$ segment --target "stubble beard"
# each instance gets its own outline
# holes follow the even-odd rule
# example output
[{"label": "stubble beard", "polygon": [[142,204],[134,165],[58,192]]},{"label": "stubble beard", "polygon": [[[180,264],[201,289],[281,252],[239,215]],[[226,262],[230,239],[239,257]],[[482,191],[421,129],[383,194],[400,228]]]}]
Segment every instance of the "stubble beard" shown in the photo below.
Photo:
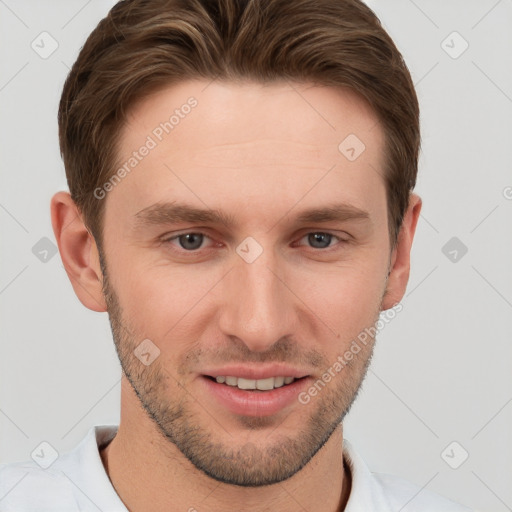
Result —
[{"label": "stubble beard", "polygon": [[[133,353],[142,338],[133,335],[126,322],[117,296],[110,284],[105,268],[103,268],[103,288],[115,345],[122,369],[145,411],[165,440],[174,444],[179,450],[197,469],[217,481],[243,487],[256,487],[275,484],[287,480],[303,468],[326,443],[346,416],[357,396],[367,372],[373,353],[374,340],[364,345],[359,353],[305,406],[297,401],[292,414],[300,413],[304,415],[294,436],[279,434],[279,426],[286,421],[286,415],[281,421],[273,417],[237,417],[240,427],[252,431],[268,429],[269,433],[264,440],[272,434],[272,441],[264,444],[247,443],[234,447],[236,440],[232,437],[225,443],[219,439],[227,435],[222,426],[222,416],[218,414],[215,421],[205,412],[201,415],[200,396],[197,402],[193,396],[195,391],[187,392],[172,374],[173,370],[162,366],[162,358],[158,358],[149,366],[143,365]],[[380,315],[377,310],[374,321],[374,325]]]}]

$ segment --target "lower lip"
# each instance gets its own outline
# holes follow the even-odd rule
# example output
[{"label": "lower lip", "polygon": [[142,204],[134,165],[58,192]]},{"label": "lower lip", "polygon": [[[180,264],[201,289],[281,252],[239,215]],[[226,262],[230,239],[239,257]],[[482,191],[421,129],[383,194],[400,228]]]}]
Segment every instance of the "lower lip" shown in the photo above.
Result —
[{"label": "lower lip", "polygon": [[256,391],[242,390],[237,387],[219,383],[205,376],[201,376],[200,379],[204,384],[207,390],[220,404],[231,412],[235,414],[247,416],[267,416],[275,414],[291,404],[298,402],[299,393],[308,386],[310,378],[306,377],[295,381],[290,384],[267,391]]}]

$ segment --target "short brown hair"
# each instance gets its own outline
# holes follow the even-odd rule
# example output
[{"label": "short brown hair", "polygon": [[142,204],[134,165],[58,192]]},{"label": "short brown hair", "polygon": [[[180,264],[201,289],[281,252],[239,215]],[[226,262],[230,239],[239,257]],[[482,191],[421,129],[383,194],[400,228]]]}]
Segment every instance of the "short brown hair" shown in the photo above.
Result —
[{"label": "short brown hair", "polygon": [[58,112],[60,147],[71,195],[97,243],[101,245],[104,202],[96,198],[94,191],[108,181],[115,172],[120,131],[127,111],[134,103],[154,91],[180,81],[191,79],[253,80],[259,83],[287,80],[351,89],[367,100],[376,113],[384,131],[385,143],[382,172],[385,179],[390,239],[395,244],[409,200],[409,194],[415,186],[420,146],[419,107],[414,85],[402,56],[372,10],[360,0],[124,0],[116,4],[88,37],[65,82]]}]

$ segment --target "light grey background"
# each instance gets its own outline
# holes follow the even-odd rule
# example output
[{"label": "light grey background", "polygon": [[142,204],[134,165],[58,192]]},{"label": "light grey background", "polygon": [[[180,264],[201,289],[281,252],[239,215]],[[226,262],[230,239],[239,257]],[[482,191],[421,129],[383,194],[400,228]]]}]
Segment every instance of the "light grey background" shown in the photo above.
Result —
[{"label": "light grey background", "polygon": [[[477,0],[374,0],[369,2],[402,52],[416,84],[421,108],[422,148],[417,189],[424,202],[413,249],[411,277],[400,314],[380,332],[372,368],[358,400],[345,423],[345,436],[357,447],[372,470],[400,475],[447,497],[483,511],[512,511],[512,326],[512,222],[512,0]],[[0,212],[1,239],[0,262],[1,343],[0,376],[0,462],[24,460],[44,440],[61,452],[75,447],[92,425],[119,422],[120,371],[106,314],[98,314],[85,309],[75,296],[57,254],[43,262],[40,246],[33,248],[44,236],[53,241],[48,202],[55,191],[67,188],[58,148],[56,113],[63,82],[85,38],[115,2],[102,0],[30,1],[0,0],[0,120],[1,167]],[[31,46],[45,30],[59,43],[55,52],[44,59]],[[456,465],[466,450],[470,457],[457,469],[452,469],[440,455],[453,440],[459,444],[445,451],[445,459]],[[453,236],[459,245],[442,249]],[[466,40],[468,49],[457,57]],[[43,47],[51,49],[49,38]],[[462,256],[461,244],[468,248]]]}]

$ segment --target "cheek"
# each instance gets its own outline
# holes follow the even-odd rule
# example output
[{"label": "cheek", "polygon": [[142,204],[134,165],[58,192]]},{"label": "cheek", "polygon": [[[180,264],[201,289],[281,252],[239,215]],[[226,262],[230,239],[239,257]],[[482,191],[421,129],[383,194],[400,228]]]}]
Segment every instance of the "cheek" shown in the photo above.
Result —
[{"label": "cheek", "polygon": [[314,278],[310,275],[298,280],[295,289],[297,294],[318,317],[322,320],[345,341],[356,336],[365,328],[373,324],[377,319],[385,286],[385,267],[382,261],[364,262],[332,270],[327,273],[316,273]]},{"label": "cheek", "polygon": [[[172,343],[177,339],[197,340],[215,316],[216,307],[221,304],[225,306],[230,304],[229,296],[235,297],[240,295],[233,287],[233,281],[226,274],[230,265],[206,264],[185,264],[181,266],[144,261],[139,254],[127,249],[115,264],[114,286],[123,310],[123,318],[138,337]],[[357,251],[357,255],[339,263],[311,263],[300,267],[288,262],[280,273],[298,298],[291,295],[289,305],[300,317],[305,312],[311,321],[320,324],[322,320],[345,340],[356,335],[376,320],[384,287],[386,262],[382,251],[372,244]],[[245,282],[236,284],[234,286],[245,286]]]},{"label": "cheek", "polygon": [[193,330],[200,326],[197,316],[208,301],[208,295],[225,273],[206,266],[202,267],[189,265],[184,268],[172,267],[168,265],[136,264],[136,257],[127,265],[128,259],[120,263],[117,272],[118,276],[116,290],[123,309],[123,317],[130,325],[135,334],[154,340],[173,340],[182,335],[184,330],[189,330],[189,338],[194,337]]}]

